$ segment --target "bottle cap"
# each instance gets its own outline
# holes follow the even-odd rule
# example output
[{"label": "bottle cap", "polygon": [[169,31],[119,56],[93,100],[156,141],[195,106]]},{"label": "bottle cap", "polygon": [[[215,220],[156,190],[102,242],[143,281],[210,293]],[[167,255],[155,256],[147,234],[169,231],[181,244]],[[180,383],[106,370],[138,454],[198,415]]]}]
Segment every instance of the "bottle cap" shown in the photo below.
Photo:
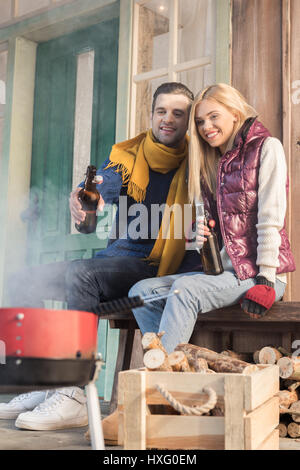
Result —
[{"label": "bottle cap", "polygon": [[100,175],[95,175],[94,180],[95,183],[100,184],[103,182],[103,177]]},{"label": "bottle cap", "polygon": [[214,220],[212,218],[208,223],[209,227],[214,228],[216,224]]}]

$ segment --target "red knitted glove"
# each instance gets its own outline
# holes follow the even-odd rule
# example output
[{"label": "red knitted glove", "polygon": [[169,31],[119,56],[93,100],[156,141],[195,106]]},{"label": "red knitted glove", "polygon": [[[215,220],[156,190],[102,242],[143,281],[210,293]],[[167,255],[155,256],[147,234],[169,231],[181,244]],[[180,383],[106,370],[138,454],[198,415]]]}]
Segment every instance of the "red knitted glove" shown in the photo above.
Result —
[{"label": "red knitted glove", "polygon": [[274,284],[262,276],[258,276],[257,279],[257,283],[253,288],[249,289],[243,299],[240,301],[242,309],[247,313],[251,313],[260,315],[264,316],[266,312],[270,309],[275,301],[275,295]]}]

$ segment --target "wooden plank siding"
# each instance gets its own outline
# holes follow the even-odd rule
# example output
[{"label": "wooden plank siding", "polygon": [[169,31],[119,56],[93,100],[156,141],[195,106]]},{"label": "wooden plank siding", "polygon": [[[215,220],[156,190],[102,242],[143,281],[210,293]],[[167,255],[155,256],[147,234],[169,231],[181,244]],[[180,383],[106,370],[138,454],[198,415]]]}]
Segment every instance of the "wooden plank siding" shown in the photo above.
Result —
[{"label": "wooden plank siding", "polygon": [[[291,88],[291,108],[290,131],[290,148],[291,152],[290,161],[290,175],[291,173],[290,184],[291,198],[290,205],[290,237],[296,264],[298,271],[291,276],[291,281],[290,285],[291,291],[291,297],[294,301],[300,299],[300,206],[299,202],[300,200],[300,109],[300,100],[299,85],[297,86],[298,91],[295,95],[295,89]],[[300,4],[299,0],[291,0],[290,5],[290,16],[289,20],[290,26],[290,53],[291,85],[295,84],[295,82],[300,80],[300,31],[299,27],[300,9]]]},{"label": "wooden plank siding", "polygon": [[241,91],[251,105],[258,111],[260,119],[273,135],[282,140],[282,82],[281,71],[282,67],[281,10],[281,0],[233,0],[232,7],[232,85]]},{"label": "wooden plank siding", "polygon": [[[300,13],[300,0],[232,0],[232,85],[239,89],[258,112],[259,118],[275,137],[279,138],[283,142],[287,161],[290,184],[286,222],[286,226],[296,263],[296,267],[300,267],[300,207],[298,202],[300,198],[300,187],[298,182],[300,177],[300,135],[298,123],[300,116],[300,92],[296,93],[298,98],[293,100],[293,84],[300,79],[300,59],[299,55],[300,41],[300,33],[296,23]],[[285,295],[284,300],[300,301],[300,295],[300,273],[299,268],[296,272],[288,275],[288,285]]]}]

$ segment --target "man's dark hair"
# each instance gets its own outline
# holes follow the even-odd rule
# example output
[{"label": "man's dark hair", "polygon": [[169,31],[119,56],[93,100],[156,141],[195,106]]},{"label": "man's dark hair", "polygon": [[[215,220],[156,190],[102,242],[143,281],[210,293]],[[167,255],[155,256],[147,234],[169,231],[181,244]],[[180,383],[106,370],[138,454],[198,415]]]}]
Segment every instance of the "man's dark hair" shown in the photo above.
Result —
[{"label": "man's dark hair", "polygon": [[190,101],[192,105],[192,103],[194,99],[194,94],[183,84],[179,82],[166,82],[159,86],[156,90],[153,96],[152,109],[152,114],[154,111],[157,98],[160,94],[181,94],[187,97]]}]

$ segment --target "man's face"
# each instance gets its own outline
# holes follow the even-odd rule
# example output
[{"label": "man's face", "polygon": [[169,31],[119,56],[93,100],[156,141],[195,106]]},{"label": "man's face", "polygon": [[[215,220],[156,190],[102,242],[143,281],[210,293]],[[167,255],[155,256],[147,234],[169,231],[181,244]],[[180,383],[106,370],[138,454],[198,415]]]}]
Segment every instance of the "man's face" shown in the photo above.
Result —
[{"label": "man's face", "polygon": [[152,131],[154,136],[158,142],[170,147],[177,147],[184,138],[188,128],[189,114],[191,104],[188,98],[181,94],[160,94],[157,98],[152,116],[151,115],[152,125]]}]

